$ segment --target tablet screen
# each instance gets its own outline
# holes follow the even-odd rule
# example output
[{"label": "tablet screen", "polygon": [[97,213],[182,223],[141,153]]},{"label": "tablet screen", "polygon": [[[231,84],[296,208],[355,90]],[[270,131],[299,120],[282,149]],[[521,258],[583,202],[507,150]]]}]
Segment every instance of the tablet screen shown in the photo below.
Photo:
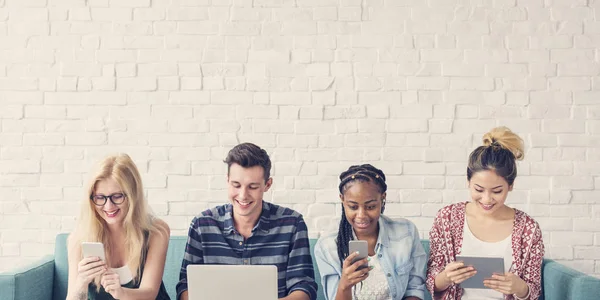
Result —
[{"label": "tablet screen", "polygon": [[466,280],[459,285],[463,288],[487,289],[483,283],[484,279],[489,278],[495,273],[504,273],[504,259],[500,257],[483,257],[461,256],[456,256],[456,261],[463,261],[466,266],[473,266],[478,272],[472,277]]}]

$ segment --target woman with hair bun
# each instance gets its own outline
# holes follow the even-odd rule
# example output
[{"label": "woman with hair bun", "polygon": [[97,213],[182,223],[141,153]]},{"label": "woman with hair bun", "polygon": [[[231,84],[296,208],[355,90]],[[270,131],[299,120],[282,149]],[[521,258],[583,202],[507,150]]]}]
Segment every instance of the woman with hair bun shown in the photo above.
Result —
[{"label": "woman with hair bun", "polygon": [[[453,204],[442,208],[438,213],[429,234],[430,242],[430,256],[428,261],[427,280],[426,284],[434,299],[467,299],[538,299],[541,288],[541,269],[544,251],[541,231],[537,222],[531,217],[519,210],[505,205],[508,195],[513,188],[517,172],[516,161],[524,158],[524,148],[522,139],[506,127],[497,127],[483,136],[483,145],[477,148],[470,154],[467,169],[467,178],[471,201]],[[476,274],[477,270],[456,260],[456,255],[471,256],[504,257],[504,274],[495,274],[483,282],[486,289],[461,288],[460,284]]]}]

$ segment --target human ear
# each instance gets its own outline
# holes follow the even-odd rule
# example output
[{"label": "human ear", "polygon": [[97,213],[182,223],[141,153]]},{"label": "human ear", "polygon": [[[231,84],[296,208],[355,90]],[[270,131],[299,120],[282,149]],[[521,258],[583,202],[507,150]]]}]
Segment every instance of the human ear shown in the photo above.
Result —
[{"label": "human ear", "polygon": [[266,183],[265,187],[264,192],[267,192],[270,188],[272,186],[273,180],[274,179],[270,178],[266,181]]}]

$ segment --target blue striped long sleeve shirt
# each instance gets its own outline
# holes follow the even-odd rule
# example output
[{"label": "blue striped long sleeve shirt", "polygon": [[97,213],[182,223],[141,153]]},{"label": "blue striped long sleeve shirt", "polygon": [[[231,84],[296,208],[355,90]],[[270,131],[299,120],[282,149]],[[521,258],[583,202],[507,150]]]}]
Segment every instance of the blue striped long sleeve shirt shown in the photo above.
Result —
[{"label": "blue striped long sleeve shirt", "polygon": [[192,264],[264,265],[276,265],[278,272],[278,297],[282,298],[297,290],[302,291],[309,295],[311,300],[316,299],[317,286],[314,279],[314,273],[312,259],[310,252],[307,228],[302,215],[293,210],[263,201],[263,207],[259,220],[253,229],[250,237],[245,240],[235,229],[232,216],[232,204],[225,204],[205,211],[193,219],[189,229],[187,243],[180,273],[180,280],[176,287],[178,300],[187,287],[187,265]]}]

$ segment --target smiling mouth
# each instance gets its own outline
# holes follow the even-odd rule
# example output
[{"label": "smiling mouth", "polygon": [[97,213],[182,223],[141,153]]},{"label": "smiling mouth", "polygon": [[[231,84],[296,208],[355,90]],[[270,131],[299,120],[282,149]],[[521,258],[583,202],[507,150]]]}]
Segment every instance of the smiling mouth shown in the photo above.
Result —
[{"label": "smiling mouth", "polygon": [[240,206],[243,208],[247,208],[254,202],[252,201],[243,201],[235,200],[239,205]]},{"label": "smiling mouth", "polygon": [[116,216],[120,211],[120,209],[118,209],[116,210],[108,212],[110,211],[104,211],[105,215],[110,218],[112,218]]},{"label": "smiling mouth", "polygon": [[487,204],[487,205],[480,202],[479,201],[480,206],[485,210],[488,211],[486,210],[490,210],[496,205],[494,204]]},{"label": "smiling mouth", "polygon": [[362,229],[368,228],[371,223],[371,222],[366,221],[362,221],[360,222],[355,222],[354,224],[357,228]]}]

